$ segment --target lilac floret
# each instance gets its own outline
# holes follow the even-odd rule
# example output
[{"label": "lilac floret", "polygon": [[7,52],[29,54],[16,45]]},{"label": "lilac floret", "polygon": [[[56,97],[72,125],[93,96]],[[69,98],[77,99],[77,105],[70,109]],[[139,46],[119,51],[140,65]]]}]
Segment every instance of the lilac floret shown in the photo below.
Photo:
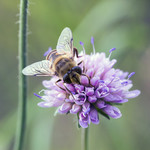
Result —
[{"label": "lilac floret", "polygon": [[88,96],[88,101],[91,103],[95,103],[97,101],[97,97],[94,95],[90,96]]},{"label": "lilac floret", "polygon": [[121,117],[122,115],[120,111],[117,107],[109,105],[106,106],[106,107],[102,109],[103,111],[104,112],[111,117],[116,119]]},{"label": "lilac floret", "polygon": [[60,113],[68,113],[72,107],[72,104],[70,103],[64,102],[66,103],[63,103],[60,107],[58,111]]},{"label": "lilac floret", "polygon": [[90,112],[90,118],[91,122],[95,124],[99,124],[99,118],[97,110],[93,107],[92,108]]},{"label": "lilac floret", "polygon": [[72,106],[72,110],[71,108],[70,113],[74,114],[78,113],[81,109],[81,106],[76,104],[73,104]]},{"label": "lilac floret", "polygon": [[86,95],[88,96],[92,96],[94,93],[94,87],[86,87],[85,90]]},{"label": "lilac floret", "polygon": [[97,108],[101,109],[106,107],[107,106],[104,101],[100,100],[99,99],[96,103]]},{"label": "lilac floret", "polygon": [[134,98],[140,95],[141,92],[138,90],[132,90],[134,91],[130,91],[123,93],[122,92],[122,96],[126,98]]},{"label": "lilac floret", "polygon": [[90,119],[89,114],[86,114],[85,116],[84,112],[80,112],[79,115],[79,125],[83,128],[87,128],[90,123]]},{"label": "lilac floret", "polygon": [[80,93],[85,90],[83,89],[86,88],[82,85],[75,84],[74,86],[77,93]]},{"label": "lilac floret", "polygon": [[[93,48],[93,53],[89,55],[86,55],[85,52],[81,53],[84,54],[81,58],[76,58],[75,60],[77,65],[82,60],[84,60],[84,70],[82,70],[82,74],[80,78],[80,84],[67,84],[62,81],[57,84],[64,89],[59,88],[55,83],[59,78],[57,76],[53,76],[50,80],[43,80],[43,86],[47,89],[43,90],[43,95],[42,96],[35,93],[34,95],[44,101],[38,103],[38,106],[43,107],[59,107],[56,112],[63,114],[71,113],[72,114],[76,114],[78,117],[78,121],[79,125],[83,128],[87,128],[91,123],[95,124],[99,124],[100,120],[99,119],[99,114],[101,114],[108,118],[110,117],[116,119],[122,117],[121,111],[116,107],[114,105],[123,103],[128,102],[128,99],[136,97],[140,95],[140,90],[130,90],[133,85],[132,80],[129,79],[136,73],[134,72],[130,73],[121,71],[123,70],[113,68],[114,64],[117,62],[116,59],[110,60],[110,55],[116,48],[112,48],[109,52],[111,53],[107,58],[105,53],[95,53],[94,43],[94,39],[92,36],[91,41]],[[80,42],[84,51],[85,51],[83,42]],[[45,55],[49,53],[51,49],[49,49]],[[83,64],[79,66],[83,69]],[[68,90],[62,90],[67,89]]]},{"label": "lilac floret", "polygon": [[98,84],[100,79],[100,77],[96,76],[97,77],[93,77],[90,81],[91,85],[93,85],[95,88]]},{"label": "lilac floret", "polygon": [[81,82],[81,84],[86,87],[87,86],[89,85],[89,81],[87,77],[85,76],[81,76],[81,80],[80,78]]},{"label": "lilac floret", "polygon": [[86,99],[86,95],[83,93],[78,94],[74,95],[74,102],[78,105],[83,105],[85,103]]},{"label": "lilac floret", "polygon": [[95,94],[97,98],[102,98],[107,96],[108,94],[109,96],[109,88],[108,87],[104,85],[104,86],[101,85],[96,89]]}]

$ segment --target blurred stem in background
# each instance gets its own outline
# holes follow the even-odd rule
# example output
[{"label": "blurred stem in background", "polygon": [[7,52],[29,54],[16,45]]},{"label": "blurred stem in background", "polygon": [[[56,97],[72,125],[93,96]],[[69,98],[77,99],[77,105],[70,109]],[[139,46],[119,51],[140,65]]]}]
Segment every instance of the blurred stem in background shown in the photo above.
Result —
[{"label": "blurred stem in background", "polygon": [[18,94],[19,92],[18,99],[19,104],[18,109],[18,120],[16,136],[14,148],[14,150],[22,150],[23,146],[24,137],[25,133],[26,119],[26,111],[27,93],[27,85],[26,78],[22,73],[22,69],[26,66],[26,62],[27,44],[27,20],[28,4],[28,0],[20,0],[20,9],[19,26],[19,34],[18,43],[19,61],[19,70],[18,74],[19,80],[18,78],[19,85]]},{"label": "blurred stem in background", "polygon": [[89,133],[88,132],[89,128],[82,128],[82,132],[81,135],[82,133],[81,138],[82,149],[80,150],[88,150],[88,135]]}]

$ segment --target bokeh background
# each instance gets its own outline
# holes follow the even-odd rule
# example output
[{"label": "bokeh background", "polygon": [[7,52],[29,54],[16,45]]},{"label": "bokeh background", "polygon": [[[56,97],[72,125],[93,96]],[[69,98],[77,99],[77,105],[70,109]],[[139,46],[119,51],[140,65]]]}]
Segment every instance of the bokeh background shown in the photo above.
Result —
[{"label": "bokeh background", "polygon": [[[118,49],[112,54],[111,58],[115,58],[119,61],[114,67],[131,72],[135,71],[137,73],[132,78],[134,85],[133,89],[141,89],[141,95],[137,98],[133,99],[118,108],[122,110],[123,117],[117,120],[113,119],[109,121],[100,116],[100,125],[90,125],[89,142],[90,150],[148,150],[150,146],[150,59],[150,1],[148,0],[73,0],[41,0],[43,1],[30,0],[29,5],[28,32],[28,64],[44,59],[43,54],[49,47],[55,48],[58,37],[63,28],[67,26],[71,28],[74,38],[74,44],[80,52],[83,48],[79,45],[79,41],[83,41],[88,54],[92,49],[90,42],[91,35],[95,37],[95,45],[97,53],[103,51],[108,54],[110,48],[116,47]],[[15,135],[17,118],[18,94],[18,46],[18,24],[19,0],[7,1],[2,0],[0,3],[0,64],[0,144],[0,150],[12,150]],[[25,145],[24,150],[75,150],[80,149],[81,143],[81,130],[76,128],[75,116],[71,115],[58,115],[54,117],[55,108],[41,108],[36,105],[41,100],[32,95],[34,92],[38,93],[43,87],[41,82],[49,77],[28,77],[28,83],[27,130],[25,140]]]}]

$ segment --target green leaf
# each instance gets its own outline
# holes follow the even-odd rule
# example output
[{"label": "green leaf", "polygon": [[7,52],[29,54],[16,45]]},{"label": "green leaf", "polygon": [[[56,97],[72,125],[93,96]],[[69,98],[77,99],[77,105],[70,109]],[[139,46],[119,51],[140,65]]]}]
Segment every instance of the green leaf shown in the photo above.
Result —
[{"label": "green leaf", "polygon": [[108,104],[113,106],[116,105],[124,105],[121,103],[117,103],[105,102]]},{"label": "green leaf", "polygon": [[109,120],[110,120],[110,117],[105,113],[101,110],[99,109],[96,110],[103,116]]}]

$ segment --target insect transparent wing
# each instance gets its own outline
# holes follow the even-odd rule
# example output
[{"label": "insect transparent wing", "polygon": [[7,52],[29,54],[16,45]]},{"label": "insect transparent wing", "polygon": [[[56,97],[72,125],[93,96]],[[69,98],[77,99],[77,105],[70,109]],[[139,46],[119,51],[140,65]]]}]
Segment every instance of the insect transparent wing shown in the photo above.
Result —
[{"label": "insect transparent wing", "polygon": [[22,72],[24,75],[28,75],[31,76],[29,75],[38,76],[50,76],[54,75],[54,72],[51,68],[51,62],[47,60],[43,60],[43,61],[36,62],[26,67],[22,70]]},{"label": "insect transparent wing", "polygon": [[64,28],[59,37],[56,48],[58,53],[62,54],[67,53],[72,54],[73,44],[73,40],[72,33],[70,29],[71,28],[65,27],[67,28]]}]

